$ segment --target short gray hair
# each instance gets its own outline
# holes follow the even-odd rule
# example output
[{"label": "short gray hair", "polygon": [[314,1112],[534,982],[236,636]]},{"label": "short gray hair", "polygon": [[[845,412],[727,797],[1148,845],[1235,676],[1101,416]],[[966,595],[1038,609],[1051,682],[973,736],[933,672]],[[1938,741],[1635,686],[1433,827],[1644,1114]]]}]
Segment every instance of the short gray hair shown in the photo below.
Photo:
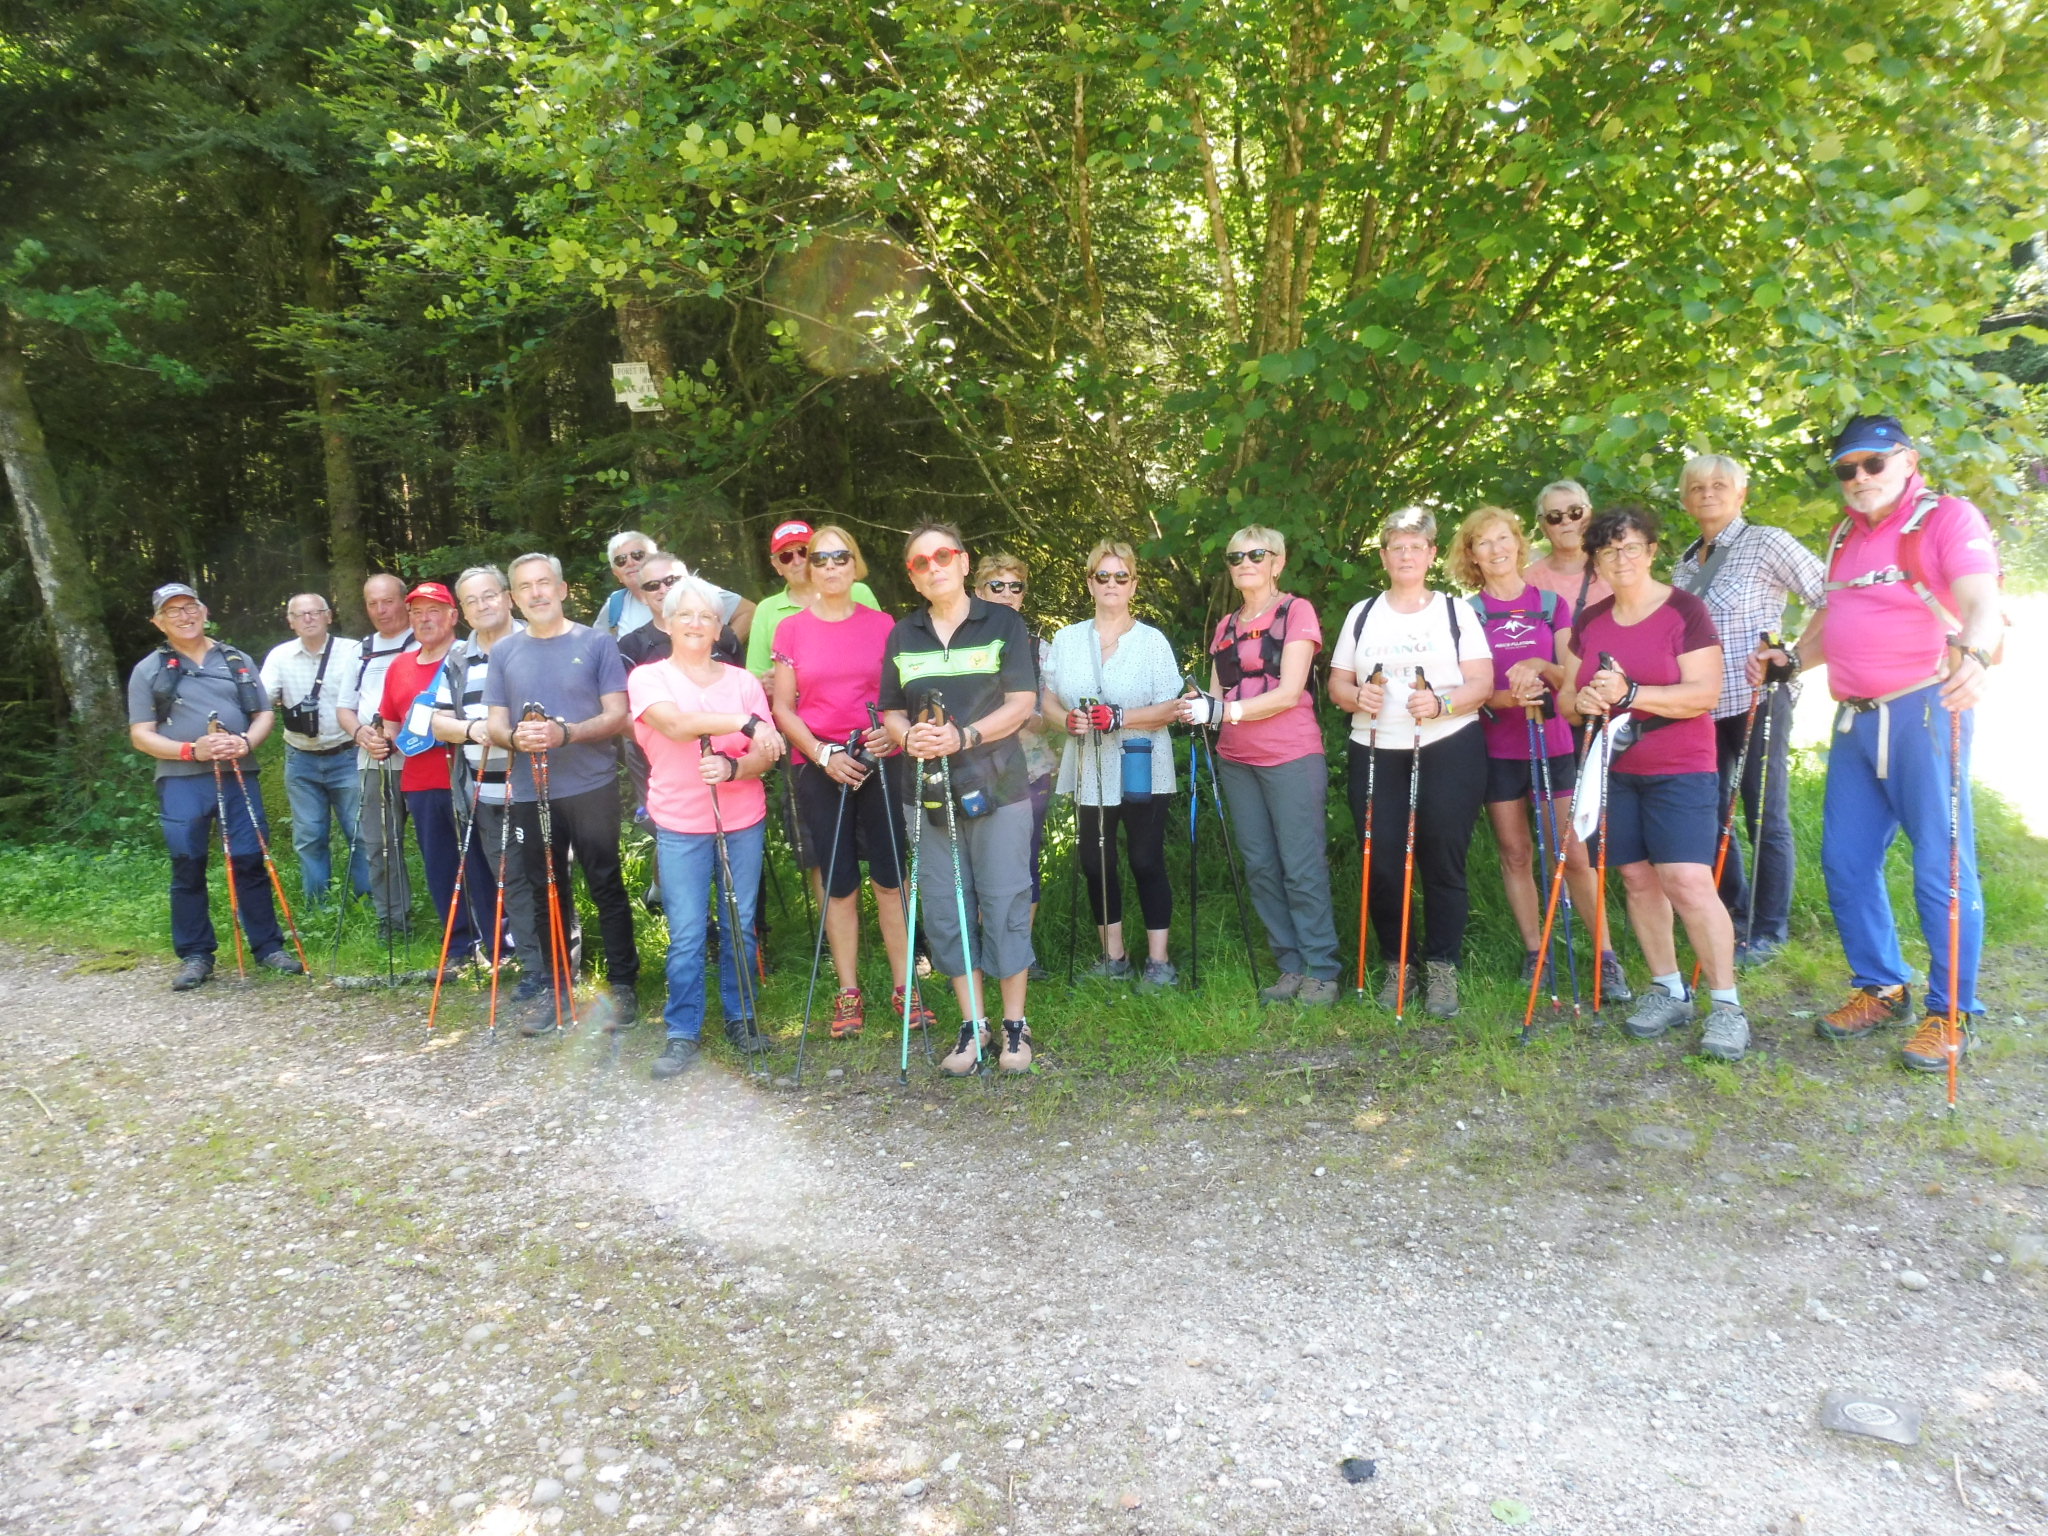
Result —
[{"label": "short gray hair", "polygon": [[511,562],[508,568],[513,574],[524,565],[536,562],[546,562],[556,580],[565,580],[562,564],[559,559],[553,555],[541,552],[529,552],[518,557]]},{"label": "short gray hair", "polygon": [[1382,549],[1388,547],[1394,537],[1404,533],[1418,534],[1433,546],[1437,541],[1437,523],[1432,513],[1420,506],[1409,506],[1398,510],[1389,516],[1381,528],[1378,541]]},{"label": "short gray hair", "polygon": [[1543,503],[1546,497],[1555,492],[1565,492],[1575,495],[1590,506],[1592,499],[1590,493],[1583,484],[1573,479],[1559,479],[1544,485],[1537,493],[1534,502],[1534,510],[1540,519],[1543,511]]},{"label": "short gray hair", "polygon": [[486,576],[494,578],[501,590],[509,590],[509,581],[505,573],[493,564],[483,564],[470,567],[462,571],[453,584],[453,590],[459,599],[462,585],[474,578]]},{"label": "short gray hair", "polygon": [[1749,481],[1748,471],[1741,461],[1727,455],[1715,453],[1696,454],[1688,460],[1681,471],[1678,482],[1681,491],[1692,478],[1719,472],[1725,473],[1732,479],[1739,491],[1747,489]]},{"label": "short gray hair", "polygon": [[606,557],[608,561],[616,557],[621,548],[631,541],[640,541],[652,546],[657,542],[649,536],[636,530],[624,530],[612,536],[606,547]]},{"label": "short gray hair", "polygon": [[669,589],[663,601],[662,610],[664,620],[668,621],[674,618],[685,597],[695,597],[723,624],[721,597],[717,590],[709,583],[695,576],[686,576]]}]

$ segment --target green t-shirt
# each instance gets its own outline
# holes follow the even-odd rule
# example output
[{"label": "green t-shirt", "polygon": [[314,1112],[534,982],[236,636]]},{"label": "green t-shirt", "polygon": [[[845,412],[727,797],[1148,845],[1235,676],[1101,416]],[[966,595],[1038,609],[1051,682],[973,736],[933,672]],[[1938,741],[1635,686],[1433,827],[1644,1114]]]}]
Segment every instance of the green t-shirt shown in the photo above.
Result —
[{"label": "green t-shirt", "polygon": [[[801,610],[803,606],[791,599],[786,586],[783,591],[757,602],[749,635],[746,659],[747,669],[765,680],[773,670],[773,637],[783,619]],[[864,581],[856,581],[849,594],[856,603],[880,611],[880,605]]]}]

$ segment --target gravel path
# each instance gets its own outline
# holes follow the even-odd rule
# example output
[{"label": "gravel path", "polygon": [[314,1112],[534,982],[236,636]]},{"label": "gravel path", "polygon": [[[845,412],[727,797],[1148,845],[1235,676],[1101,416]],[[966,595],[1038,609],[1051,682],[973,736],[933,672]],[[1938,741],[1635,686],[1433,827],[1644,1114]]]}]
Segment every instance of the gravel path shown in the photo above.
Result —
[{"label": "gravel path", "polygon": [[[2043,1193],[2034,1175],[1833,1127],[1822,1141],[1740,1143],[1644,1102],[1597,1115],[1560,1160],[1525,1158],[1514,1105],[1382,1103],[1361,1074],[1325,1073],[1305,1104],[1269,1091],[1265,1062],[1225,1064],[1153,1091],[1108,1081],[936,1084],[842,1077],[796,1094],[711,1063],[677,1085],[648,1082],[649,1029],[612,1065],[598,1041],[487,1046],[467,1024],[426,1037],[420,995],[342,993],[279,980],[172,999],[165,967],[83,974],[62,955],[1,950],[0,1529],[12,1532],[808,1532],[1484,1532],[2040,1532],[2048,1522]],[[1822,1431],[1820,1398],[1851,1385],[1924,1409],[1923,1443],[1911,1450]],[[1924,1103],[1923,1084],[1898,1082],[1883,1103]],[[1347,1484],[1342,1457],[1370,1459],[1375,1476]]]}]

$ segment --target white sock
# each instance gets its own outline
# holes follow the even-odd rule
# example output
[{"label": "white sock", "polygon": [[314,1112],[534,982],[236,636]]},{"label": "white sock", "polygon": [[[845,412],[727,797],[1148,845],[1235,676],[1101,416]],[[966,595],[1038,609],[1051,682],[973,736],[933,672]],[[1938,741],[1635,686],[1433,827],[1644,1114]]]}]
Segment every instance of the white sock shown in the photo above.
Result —
[{"label": "white sock", "polygon": [[1691,994],[1681,974],[1675,972],[1667,975],[1652,976],[1652,983],[1662,988],[1670,996],[1678,1000],[1688,1000]]},{"label": "white sock", "polygon": [[1710,988],[1709,994],[1711,1002],[1738,1008],[1740,1007],[1738,989],[1732,987],[1724,989]]}]

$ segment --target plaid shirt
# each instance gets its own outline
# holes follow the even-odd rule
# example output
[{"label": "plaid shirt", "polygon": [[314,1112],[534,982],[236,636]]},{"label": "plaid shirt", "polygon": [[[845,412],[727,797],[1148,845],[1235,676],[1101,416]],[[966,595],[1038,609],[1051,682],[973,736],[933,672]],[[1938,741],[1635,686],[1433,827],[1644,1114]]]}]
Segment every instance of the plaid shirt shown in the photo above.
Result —
[{"label": "plaid shirt", "polygon": [[[1722,638],[1724,671],[1721,694],[1713,715],[1717,719],[1746,713],[1753,694],[1744,673],[1760,633],[1781,628],[1789,595],[1796,595],[1810,613],[1821,604],[1826,578],[1821,561],[1786,530],[1750,523],[1739,516],[1719,536],[1727,552],[1709,591],[1696,593],[1705,603]],[[1692,592],[1699,579],[1705,552],[1697,538],[1687,548],[1673,573],[1674,584]]]}]

